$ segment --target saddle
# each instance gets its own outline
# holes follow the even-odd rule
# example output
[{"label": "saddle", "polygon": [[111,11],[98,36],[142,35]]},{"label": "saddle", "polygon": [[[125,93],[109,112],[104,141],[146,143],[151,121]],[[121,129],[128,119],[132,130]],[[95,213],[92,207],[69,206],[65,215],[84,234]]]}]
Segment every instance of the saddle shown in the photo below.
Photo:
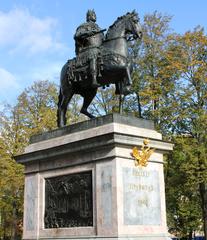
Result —
[{"label": "saddle", "polygon": [[119,54],[107,49],[103,47],[98,48],[96,47],[90,47],[92,48],[83,49],[77,56],[77,57],[70,60],[68,60],[68,70],[67,72],[68,76],[68,80],[71,82],[82,82],[86,81],[87,83],[88,78],[91,77],[91,73],[92,69],[91,68],[90,63],[92,59],[96,59],[96,67],[97,77],[102,77],[101,72],[103,69],[104,65],[108,65],[110,62],[110,65],[115,65],[113,66],[119,65],[121,61],[122,62],[126,63],[128,62],[127,58]]},{"label": "saddle", "polygon": [[68,79],[75,82],[87,80],[87,79],[90,74],[91,69],[90,68],[90,63],[91,59],[96,59],[96,65],[97,71],[99,74],[100,77],[100,71],[102,67],[101,68],[102,64],[103,66],[100,54],[100,49],[98,48],[90,48],[86,50],[84,50],[80,53],[79,53],[77,57],[70,60],[68,60],[68,69],[67,73],[68,75]]}]

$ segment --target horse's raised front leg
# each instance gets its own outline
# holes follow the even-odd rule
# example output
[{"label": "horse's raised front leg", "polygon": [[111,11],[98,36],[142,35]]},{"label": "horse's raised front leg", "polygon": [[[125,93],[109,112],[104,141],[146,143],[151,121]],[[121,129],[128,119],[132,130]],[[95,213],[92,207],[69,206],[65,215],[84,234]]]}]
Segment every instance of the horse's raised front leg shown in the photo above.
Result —
[{"label": "horse's raised front leg", "polygon": [[59,98],[58,106],[57,117],[57,121],[58,127],[62,127],[66,125],[67,120],[66,117],[66,113],[68,104],[71,99],[73,95],[72,91],[67,92],[67,94],[62,94],[62,92],[60,89]]},{"label": "horse's raised front leg", "polygon": [[88,107],[94,98],[97,92],[97,88],[92,88],[87,90],[81,94],[83,97],[84,98],[83,105],[80,112],[89,117],[90,118],[95,118],[95,116],[94,116],[87,111]]}]

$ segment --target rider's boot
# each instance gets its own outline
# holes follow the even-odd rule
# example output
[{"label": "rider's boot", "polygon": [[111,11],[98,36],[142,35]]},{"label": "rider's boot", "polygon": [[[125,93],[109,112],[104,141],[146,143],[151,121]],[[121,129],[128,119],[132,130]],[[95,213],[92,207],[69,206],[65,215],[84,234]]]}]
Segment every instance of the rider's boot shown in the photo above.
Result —
[{"label": "rider's boot", "polygon": [[97,69],[96,58],[92,58],[90,61],[90,67],[92,79],[92,88],[96,88],[100,87],[100,85],[97,81]]}]

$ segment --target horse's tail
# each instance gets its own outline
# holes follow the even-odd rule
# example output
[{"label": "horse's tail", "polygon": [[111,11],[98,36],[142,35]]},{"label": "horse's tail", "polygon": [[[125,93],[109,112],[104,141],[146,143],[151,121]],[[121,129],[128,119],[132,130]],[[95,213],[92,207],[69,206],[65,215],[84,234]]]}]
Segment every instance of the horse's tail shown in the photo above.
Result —
[{"label": "horse's tail", "polygon": [[63,121],[65,126],[66,121],[65,118],[64,114],[65,115],[64,111],[66,111],[67,107],[68,106],[65,106],[67,102],[67,99],[71,96],[72,86],[71,82],[72,78],[71,73],[71,68],[72,64],[74,61],[74,59],[70,60],[68,60],[62,68],[60,76],[60,87],[58,99],[58,103],[57,118],[57,123],[58,127],[64,126],[63,125]]},{"label": "horse's tail", "polygon": [[57,117],[57,126],[60,127],[60,110],[63,96],[62,95],[61,89],[60,87],[58,98],[58,102]]},{"label": "horse's tail", "polygon": [[65,82],[65,75],[67,74],[67,70],[68,62],[66,62],[62,68],[61,70],[60,77],[60,88],[58,97],[58,101],[57,108],[58,106],[57,113],[57,126],[60,127],[60,120],[61,116],[60,118],[61,106],[63,97],[62,92],[61,90],[64,85],[65,85],[64,80]]}]

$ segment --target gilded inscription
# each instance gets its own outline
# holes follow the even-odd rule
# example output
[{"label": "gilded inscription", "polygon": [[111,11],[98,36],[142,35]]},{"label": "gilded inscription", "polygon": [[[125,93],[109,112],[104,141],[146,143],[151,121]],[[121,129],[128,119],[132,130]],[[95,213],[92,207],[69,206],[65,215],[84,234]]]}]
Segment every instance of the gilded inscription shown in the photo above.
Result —
[{"label": "gilded inscription", "polygon": [[141,208],[143,206],[148,207],[149,206],[149,202],[147,198],[145,199],[137,199],[137,203]]},{"label": "gilded inscription", "polygon": [[129,190],[134,191],[145,191],[150,192],[154,190],[153,185],[138,184],[130,183],[129,184]]},{"label": "gilded inscription", "polygon": [[149,171],[142,171],[141,169],[141,171],[134,169],[133,168],[132,174],[133,176],[138,177],[149,177],[150,173]]},{"label": "gilded inscription", "polygon": [[142,168],[131,168],[123,168],[123,194],[124,200],[123,198],[124,203],[123,207],[124,213],[124,225],[161,225],[161,203],[160,199],[159,178],[159,172],[155,170],[146,169]]}]

